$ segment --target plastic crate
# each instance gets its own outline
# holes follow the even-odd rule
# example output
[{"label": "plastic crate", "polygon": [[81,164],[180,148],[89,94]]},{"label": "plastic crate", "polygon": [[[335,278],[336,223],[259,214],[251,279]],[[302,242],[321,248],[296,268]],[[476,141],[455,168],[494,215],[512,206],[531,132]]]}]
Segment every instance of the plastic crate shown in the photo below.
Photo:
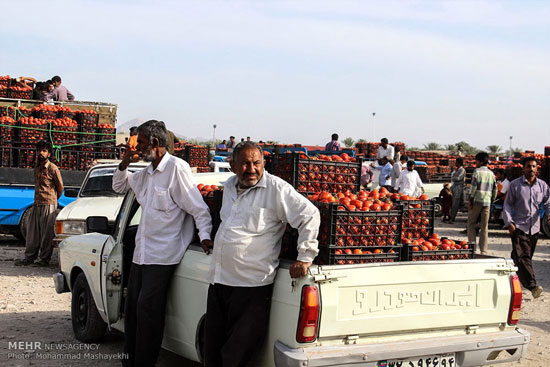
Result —
[{"label": "plastic crate", "polygon": [[[414,246],[410,244],[403,245],[401,259],[403,261],[436,261],[449,260],[472,259],[475,254],[475,243],[468,243],[468,249],[440,250],[432,250],[426,251],[422,250],[416,251],[413,250]],[[442,241],[447,237],[441,237]],[[454,242],[458,243],[461,241],[456,241]]]},{"label": "plastic crate", "polygon": [[75,110],[73,119],[74,118],[80,126],[92,128],[97,128],[98,123],[99,119],[99,115],[96,113],[89,113],[80,111],[76,111]]},{"label": "plastic crate", "polygon": [[402,238],[413,240],[422,238],[426,238],[432,235],[434,231],[435,215],[435,199],[428,200],[416,200],[396,201],[402,205],[402,224],[401,228]]},{"label": "plastic crate", "polygon": [[35,125],[31,125],[21,124],[21,128],[19,130],[19,141],[23,144],[35,144],[42,140],[49,140],[48,128],[48,124]]},{"label": "plastic crate", "polygon": [[8,94],[8,90],[7,87],[4,87],[0,86],[0,98],[7,98]]},{"label": "plastic crate", "polygon": [[339,248],[359,248],[370,247],[399,246],[401,235],[401,221],[402,211],[400,205],[396,210],[384,211],[350,211],[335,203],[326,204],[324,203],[315,203],[320,212],[321,222],[319,234],[318,238],[320,247]]},{"label": "plastic crate", "polygon": [[212,191],[207,195],[202,197],[209,208],[212,219],[212,223],[213,227],[211,234],[211,238],[213,239],[221,223],[221,218],[220,213],[222,205],[223,197],[223,189]]},{"label": "plastic crate", "polygon": [[10,88],[8,88],[8,98],[19,99],[32,99],[32,93],[33,93],[32,89],[28,90],[21,91],[19,90],[14,90]]},{"label": "plastic crate", "polygon": [[3,145],[10,144],[14,141],[16,137],[17,129],[15,128],[16,124],[15,120],[6,116],[0,117],[0,144]]},{"label": "plastic crate", "polygon": [[337,249],[327,248],[321,248],[318,255],[313,262],[317,265],[346,265],[370,263],[391,262],[399,262],[402,257],[402,246],[396,246],[389,248],[383,248],[371,249],[374,250],[380,250],[380,253],[375,253],[371,251],[373,253],[351,254],[337,254]]},{"label": "plastic crate", "polygon": [[57,126],[53,125],[55,126],[51,126],[52,131],[51,132],[52,143],[56,145],[72,145],[77,143],[77,131],[78,129],[75,125],[74,127],[70,126]]},{"label": "plastic crate", "polygon": [[36,149],[35,145],[22,144],[18,147],[13,149],[15,157],[14,158],[16,163],[15,166],[21,168],[34,168],[35,164]]},{"label": "plastic crate", "polygon": [[32,112],[33,116],[34,117],[39,118],[47,120],[55,120],[57,117],[58,111],[42,110],[36,110]]},{"label": "plastic crate", "polygon": [[304,155],[299,153],[289,153],[285,154],[274,154],[267,157],[267,171],[279,177],[288,182],[298,191],[305,194],[309,194],[321,191],[327,191],[333,193],[344,192],[348,190],[354,191],[358,191],[360,187],[361,165],[361,161],[355,162],[341,162],[310,159]]},{"label": "plastic crate", "polygon": [[1,167],[11,167],[15,165],[13,148],[11,144],[3,144],[0,148],[0,161]]}]

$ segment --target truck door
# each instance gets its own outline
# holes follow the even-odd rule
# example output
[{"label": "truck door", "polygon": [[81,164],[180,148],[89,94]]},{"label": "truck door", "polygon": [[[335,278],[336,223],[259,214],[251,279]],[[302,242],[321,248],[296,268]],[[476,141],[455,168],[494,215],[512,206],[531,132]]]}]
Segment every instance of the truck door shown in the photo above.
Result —
[{"label": "truck door", "polygon": [[118,321],[121,315],[121,304],[123,297],[123,237],[135,198],[133,192],[129,192],[126,196],[124,200],[117,219],[114,236],[109,236],[103,247],[101,259],[101,287],[103,304],[109,325]]}]

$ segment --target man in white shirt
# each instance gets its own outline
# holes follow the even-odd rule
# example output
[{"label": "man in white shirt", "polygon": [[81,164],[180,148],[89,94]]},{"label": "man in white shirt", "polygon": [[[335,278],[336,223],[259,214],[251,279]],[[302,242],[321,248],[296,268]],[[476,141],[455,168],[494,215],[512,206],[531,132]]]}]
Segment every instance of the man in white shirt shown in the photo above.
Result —
[{"label": "man in white shirt", "polygon": [[[130,366],[138,365],[154,366],[162,343],[167,293],[174,270],[181,260],[194,235],[193,218],[197,226],[202,246],[211,246],[210,235],[212,228],[210,213],[192,178],[190,167],[186,162],[169,154],[166,149],[167,130],[163,121],[149,120],[138,127],[137,151],[127,150],[113,177],[113,190],[122,193],[132,188],[141,207],[142,213],[135,241],[136,244],[130,271],[125,302],[125,330],[124,351],[129,357],[124,364]],[[128,164],[141,160],[152,162],[145,169],[132,173],[127,170]]]},{"label": "man in white shirt", "polygon": [[391,175],[391,186],[396,190],[398,189],[397,184],[398,179],[402,172],[406,167],[406,164],[409,158],[405,155],[401,156],[400,155],[399,161],[393,164]]},{"label": "man in white shirt", "polygon": [[505,200],[506,194],[510,186],[510,182],[507,178],[505,173],[505,169],[499,168],[494,171],[495,177],[497,181],[497,193],[496,197],[495,204],[503,205]]},{"label": "man in white shirt", "polygon": [[383,158],[384,157],[392,164],[394,163],[394,159],[395,151],[393,146],[388,144],[388,139],[386,138],[382,138],[381,140],[381,144],[379,147],[377,154],[377,159]]},{"label": "man in white shirt", "polygon": [[389,188],[391,183],[391,181],[392,165],[388,162],[386,157],[383,157],[378,160],[378,165],[374,164],[376,163],[371,163],[371,167],[372,167],[377,170],[380,171],[378,179],[379,179],[379,186],[381,187],[385,187]]},{"label": "man in white shirt", "polygon": [[415,162],[411,160],[407,162],[407,169],[402,172],[398,180],[397,185],[398,191],[406,195],[412,196],[416,196],[418,188],[424,193],[423,185],[417,171],[414,170],[415,166]]},{"label": "man in white shirt", "polygon": [[[317,238],[320,222],[319,212],[315,206],[285,181],[265,171],[262,148],[252,142],[243,142],[235,148],[230,164],[235,175],[225,182],[221,212],[221,223],[215,238],[211,265],[205,328],[205,367],[232,366],[256,366],[255,360],[266,336],[273,284],[277,269],[282,237],[287,223],[298,230],[298,258],[289,268],[292,279],[304,276],[318,252]],[[203,245],[204,251],[208,253],[210,249]]]}]

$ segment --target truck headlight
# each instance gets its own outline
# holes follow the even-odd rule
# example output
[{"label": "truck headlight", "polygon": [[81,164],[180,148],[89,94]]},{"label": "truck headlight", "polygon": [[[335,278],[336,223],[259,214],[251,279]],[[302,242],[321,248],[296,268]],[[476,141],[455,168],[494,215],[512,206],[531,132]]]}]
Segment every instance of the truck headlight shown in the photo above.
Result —
[{"label": "truck headlight", "polygon": [[77,235],[86,233],[86,226],[84,221],[56,221],[56,235],[62,234],[73,235]]}]

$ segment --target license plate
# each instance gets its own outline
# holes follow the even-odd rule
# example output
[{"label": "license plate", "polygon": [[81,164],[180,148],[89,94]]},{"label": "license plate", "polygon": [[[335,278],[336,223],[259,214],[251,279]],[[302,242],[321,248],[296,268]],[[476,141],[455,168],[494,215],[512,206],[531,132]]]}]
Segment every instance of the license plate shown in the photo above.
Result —
[{"label": "license plate", "polygon": [[386,361],[380,361],[378,364],[379,367],[456,367],[455,354],[447,354],[445,355],[439,355],[427,356],[416,358],[390,360]]}]

